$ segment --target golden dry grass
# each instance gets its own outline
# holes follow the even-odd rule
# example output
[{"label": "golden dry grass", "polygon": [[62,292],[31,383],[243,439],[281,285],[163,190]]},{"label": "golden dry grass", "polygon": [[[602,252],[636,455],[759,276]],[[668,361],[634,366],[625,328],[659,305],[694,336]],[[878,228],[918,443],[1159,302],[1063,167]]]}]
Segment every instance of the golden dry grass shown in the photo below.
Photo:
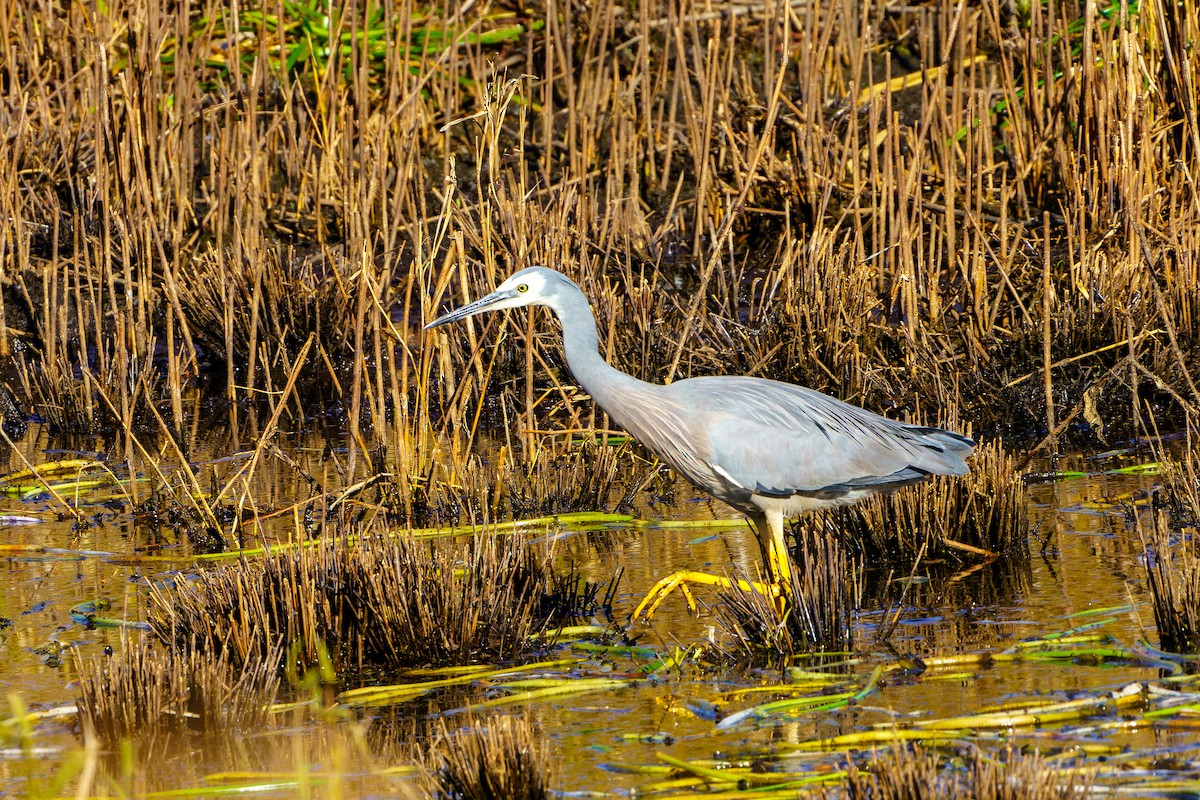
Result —
[{"label": "golden dry grass", "polygon": [[254,663],[287,648],[291,665],[316,668],[327,657],[340,680],[349,671],[372,667],[390,669],[434,665],[442,666],[511,659],[545,648],[540,636],[555,622],[565,623],[595,600],[596,588],[572,577],[555,578],[551,552],[516,537],[480,535],[461,549],[400,537],[327,542],[201,572],[154,589],[148,620],[157,639],[185,653],[204,653],[228,659],[234,665]]},{"label": "golden dry grass", "polygon": [[543,800],[554,795],[550,790],[553,774],[549,739],[538,736],[534,725],[528,716],[494,715],[482,718],[472,718],[460,729],[439,720],[423,762],[426,788],[430,797],[453,798],[457,800],[487,800],[500,797],[516,800]]},{"label": "golden dry grass", "polygon": [[760,593],[736,591],[722,593],[723,604],[715,614],[725,634],[722,647],[730,656],[773,661],[796,654],[824,650],[845,650],[851,646],[851,616],[861,599],[862,559],[848,548],[840,535],[811,526],[798,526],[794,533],[796,539],[792,552],[795,567],[791,575],[790,595],[792,604],[782,620],[774,600]]},{"label": "golden dry grass", "polygon": [[1052,767],[1040,753],[1026,754],[1014,748],[1007,748],[999,758],[972,747],[962,758],[948,758],[918,746],[909,749],[897,744],[890,752],[874,751],[863,768],[851,767],[847,796],[853,800],[905,800],[918,797],[930,800],[952,800],[958,798],[977,800],[1070,800],[1089,797],[1094,776],[1090,772]]},{"label": "golden dry grass", "polygon": [[162,753],[170,739],[187,733],[228,736],[230,732],[260,730],[266,723],[279,686],[280,650],[271,651],[266,659],[259,658],[234,666],[229,658],[199,651],[178,652],[164,648],[157,642],[139,638],[127,641],[120,652],[86,659],[75,651],[75,667],[79,673],[77,705],[83,732],[98,739],[105,748],[115,749],[124,741],[135,739],[144,745],[144,753]]},{"label": "golden dry grass", "polygon": [[[340,407],[351,430],[348,483],[385,447],[399,514],[455,503],[447,488],[464,485],[477,437],[505,429],[511,440],[495,468],[530,472],[574,447],[535,431],[606,427],[564,373],[557,339],[539,312],[487,320],[447,334],[418,335],[417,326],[447,304],[478,296],[510,270],[536,262],[564,268],[594,300],[606,350],[617,365],[651,381],[720,372],[793,379],[898,417],[1004,433],[1120,436],[1141,431],[1147,403],[1169,420],[1194,412],[1199,396],[1191,377],[1197,330],[1197,66],[1187,57],[1198,20],[1175,4],[1019,6],[988,0],[963,11],[949,0],[898,8],[882,3],[732,4],[717,14],[668,3],[597,3],[574,9],[478,3],[461,15],[398,3],[375,52],[356,45],[289,71],[280,66],[279,42],[243,3],[240,24],[215,0],[179,7],[118,0],[99,8],[37,0],[0,19],[7,91],[0,105],[0,200],[1,354],[16,368],[19,401],[65,431],[116,430],[121,455],[143,459],[129,431],[179,432],[196,391],[262,406],[284,425],[302,425],[314,407]],[[329,7],[346,33],[365,23],[352,3]],[[522,30],[491,45],[485,35],[516,23]],[[221,70],[236,51],[245,69]]]},{"label": "golden dry grass", "polygon": [[913,557],[922,554],[935,558],[948,558],[961,562],[978,562],[1001,554],[1018,559],[1027,557],[1028,510],[1023,479],[1016,469],[1014,459],[996,442],[980,447],[970,461],[971,473],[960,478],[937,477],[925,483],[893,493],[870,498],[862,504],[835,512],[833,527],[885,555]]}]

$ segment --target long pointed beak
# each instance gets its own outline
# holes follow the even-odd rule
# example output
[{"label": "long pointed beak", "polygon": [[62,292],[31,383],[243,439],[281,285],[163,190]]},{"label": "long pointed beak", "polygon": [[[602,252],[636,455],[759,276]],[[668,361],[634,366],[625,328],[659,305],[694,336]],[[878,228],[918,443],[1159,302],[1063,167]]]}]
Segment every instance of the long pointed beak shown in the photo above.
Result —
[{"label": "long pointed beak", "polygon": [[515,296],[513,290],[505,290],[493,292],[473,302],[452,311],[436,319],[424,326],[423,330],[428,330],[458,321],[479,313],[489,310],[496,305]]}]

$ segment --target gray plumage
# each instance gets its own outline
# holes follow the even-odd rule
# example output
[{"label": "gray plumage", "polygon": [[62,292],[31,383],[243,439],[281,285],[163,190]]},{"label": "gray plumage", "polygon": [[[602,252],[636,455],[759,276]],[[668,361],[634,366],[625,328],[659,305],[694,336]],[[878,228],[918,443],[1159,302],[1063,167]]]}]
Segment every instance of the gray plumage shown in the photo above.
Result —
[{"label": "gray plumage", "polygon": [[548,268],[534,267],[516,272],[490,295],[430,322],[428,330],[484,311],[538,304],[550,307],[562,323],[566,361],[577,381],[615,422],[698,487],[747,514],[755,524],[773,578],[782,579],[789,573],[783,550],[783,518],[817,508],[845,504],[938,475],[963,475],[969,471],[964,459],[973,451],[973,441],[954,432],[897,422],[807,388],[768,379],[734,376],[689,378],[664,386],[643,382],[610,366],[599,353],[595,318],[581,289],[566,277]]}]

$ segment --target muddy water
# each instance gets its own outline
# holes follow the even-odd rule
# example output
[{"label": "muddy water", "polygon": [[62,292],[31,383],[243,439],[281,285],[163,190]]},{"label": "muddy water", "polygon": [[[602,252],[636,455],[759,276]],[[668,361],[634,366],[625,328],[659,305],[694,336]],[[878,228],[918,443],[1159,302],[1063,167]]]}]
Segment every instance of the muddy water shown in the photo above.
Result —
[{"label": "muddy water", "polygon": [[[568,792],[625,794],[661,780],[662,755],[680,759],[724,758],[743,764],[771,756],[776,769],[817,775],[844,762],[841,752],[809,752],[802,743],[863,730],[870,725],[970,714],[1000,703],[1091,696],[1162,676],[1146,662],[1079,663],[1068,660],[980,663],[917,679],[889,677],[851,708],[746,721],[722,729],[715,718],[781,695],[730,696],[738,688],[786,684],[789,676],[773,670],[702,670],[693,665],[662,671],[622,688],[524,705],[552,741],[558,767],[553,785]],[[1125,507],[1113,502],[1152,489],[1154,478],[1096,475],[1029,488],[1036,539],[1029,565],[971,563],[918,570],[912,582],[871,572],[863,606],[854,616],[854,660],[832,669],[859,676],[895,661],[894,652],[930,657],[968,653],[1000,653],[1023,640],[1106,619],[1099,631],[1125,647],[1156,639],[1137,537],[1128,527]],[[44,494],[0,499],[3,585],[0,595],[0,684],[29,708],[40,712],[74,703],[69,645],[94,655],[137,632],[115,628],[89,629],[74,607],[100,598],[112,604],[103,616],[139,621],[144,614],[146,580],[161,580],[187,564],[186,549],[169,528],[130,524],[129,503],[116,491],[110,508],[91,502],[86,530],[62,520]],[[116,759],[102,760],[97,793],[162,790],[219,784],[219,772],[275,773],[278,797],[308,790],[383,795],[416,791],[412,774],[385,768],[410,765],[413,742],[424,734],[430,716],[496,695],[466,688],[379,710],[352,710],[316,723],[303,711],[294,712],[294,723],[259,736],[194,743],[149,766],[122,768]],[[601,532],[558,534],[561,555],[595,578],[625,568],[615,616],[622,621],[654,580],[676,569],[751,569],[759,556],[748,529],[718,525],[712,528],[613,527]],[[79,768],[70,764],[80,747],[70,715],[40,722],[20,745],[11,726],[3,729],[0,792],[54,794],[53,778],[73,779]],[[1112,714],[1095,720],[1017,731],[1017,740],[1190,755],[1196,736],[1186,731],[1124,725]],[[661,655],[697,644],[714,634],[712,614],[691,615],[679,596],[670,598],[637,643]],[[651,659],[584,652],[564,645],[554,656],[577,659],[575,665],[544,670],[638,677]],[[300,480],[274,461],[258,469],[252,493],[263,506],[307,494]],[[699,498],[683,499],[671,513],[681,520],[736,519],[734,512]],[[41,453],[39,442],[29,441],[24,455],[35,463],[89,453]],[[886,644],[877,638],[886,618],[898,612],[899,621]],[[236,458],[206,466],[223,478],[238,467]],[[208,452],[226,454],[239,450],[234,441],[216,441]],[[1074,466],[1099,471],[1110,465],[1078,459]],[[718,602],[714,592],[697,589],[701,604]],[[993,741],[1000,733],[980,732],[981,741]],[[14,456],[6,468],[22,466]]]}]

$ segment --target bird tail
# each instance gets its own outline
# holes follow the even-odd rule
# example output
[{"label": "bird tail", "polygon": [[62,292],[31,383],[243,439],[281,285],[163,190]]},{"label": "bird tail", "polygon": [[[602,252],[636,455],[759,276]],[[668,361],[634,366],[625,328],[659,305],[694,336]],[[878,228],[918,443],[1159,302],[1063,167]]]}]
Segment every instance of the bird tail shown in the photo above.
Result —
[{"label": "bird tail", "polygon": [[970,471],[965,461],[973,452],[976,444],[972,439],[953,432],[938,428],[913,426],[908,429],[910,433],[915,434],[916,443],[922,448],[926,457],[919,463],[912,466],[932,474],[955,475],[965,475]]}]

